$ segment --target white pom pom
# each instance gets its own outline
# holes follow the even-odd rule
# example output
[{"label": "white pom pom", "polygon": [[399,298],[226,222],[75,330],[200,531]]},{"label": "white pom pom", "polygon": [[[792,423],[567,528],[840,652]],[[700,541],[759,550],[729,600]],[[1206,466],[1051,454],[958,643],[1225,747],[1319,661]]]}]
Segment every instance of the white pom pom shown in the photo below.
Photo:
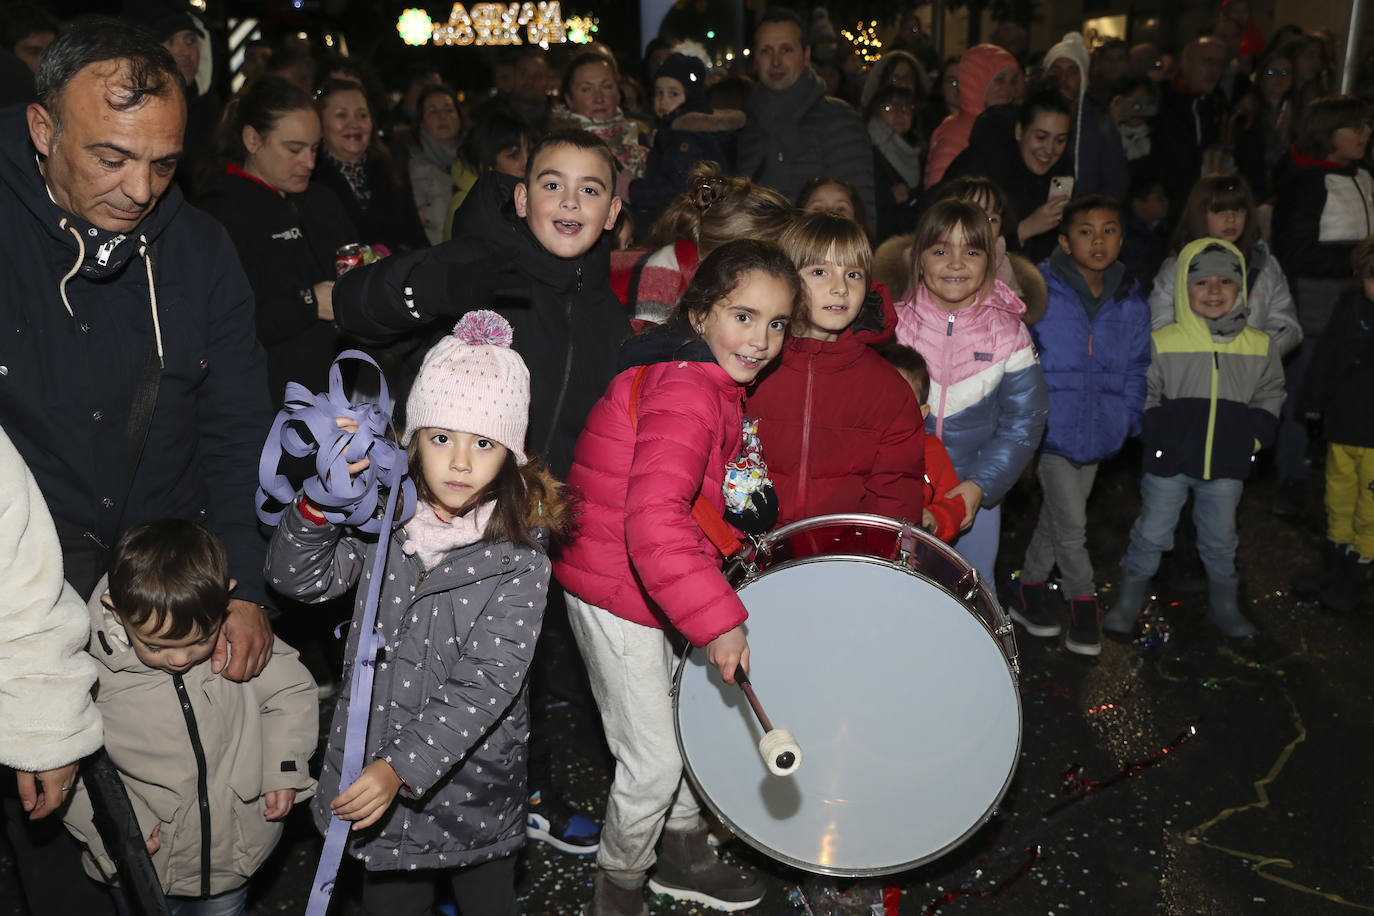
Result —
[{"label": "white pom pom", "polygon": [[511,348],[513,340],[513,330],[508,321],[497,313],[489,310],[478,310],[465,313],[454,327],[453,334],[461,343],[472,346],[483,345]]}]

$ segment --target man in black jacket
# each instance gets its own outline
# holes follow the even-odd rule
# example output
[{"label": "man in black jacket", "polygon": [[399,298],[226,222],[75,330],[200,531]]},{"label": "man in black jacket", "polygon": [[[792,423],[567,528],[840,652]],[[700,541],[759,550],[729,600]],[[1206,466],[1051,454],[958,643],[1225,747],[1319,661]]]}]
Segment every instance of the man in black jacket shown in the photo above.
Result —
[{"label": "man in black jacket", "polygon": [[[0,423],[32,470],[60,530],[66,578],[86,597],[103,570],[105,550],[125,527],[167,515],[205,521],[225,543],[238,589],[213,664],[228,677],[244,681],[260,671],[270,654],[273,635],[264,609],[263,548],[253,515],[256,459],[270,419],[262,351],[254,335],[252,296],[228,237],[212,219],[187,205],[171,182],[180,155],[186,111],[174,61],[150,36],[115,19],[81,22],[44,52],[37,76],[38,103],[0,115],[0,280]],[[100,913],[98,905],[70,897],[83,883],[76,859],[43,864],[29,858],[21,849],[20,874],[44,890],[28,896],[32,913]],[[8,790],[4,805],[9,837],[20,846],[33,838]]]}]

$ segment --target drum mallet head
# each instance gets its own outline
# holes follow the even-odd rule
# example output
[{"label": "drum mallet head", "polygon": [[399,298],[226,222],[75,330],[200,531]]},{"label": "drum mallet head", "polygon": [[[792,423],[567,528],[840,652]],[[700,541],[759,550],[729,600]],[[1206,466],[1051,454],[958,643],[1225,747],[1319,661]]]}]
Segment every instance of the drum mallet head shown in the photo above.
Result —
[{"label": "drum mallet head", "polygon": [[778,728],[767,732],[759,742],[759,751],[769,771],[775,775],[786,776],[793,774],[800,766],[802,759],[802,750],[790,730]]},{"label": "drum mallet head", "polygon": [[801,764],[802,750],[791,732],[785,729],[775,729],[755,693],[747,673],[740,667],[735,670],[735,680],[744,693],[765,733],[758,746],[761,755],[769,771],[775,775],[784,776],[793,774]]}]

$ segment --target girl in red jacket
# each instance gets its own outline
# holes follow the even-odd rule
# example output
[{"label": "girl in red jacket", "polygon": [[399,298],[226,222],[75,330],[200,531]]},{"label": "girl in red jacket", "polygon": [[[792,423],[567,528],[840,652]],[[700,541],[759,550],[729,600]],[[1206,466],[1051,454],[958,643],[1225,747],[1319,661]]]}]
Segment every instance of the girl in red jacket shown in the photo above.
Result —
[{"label": "girl in red jacket", "polygon": [[813,212],[797,215],[781,235],[779,243],[796,265],[807,294],[807,306],[777,365],[764,374],[748,401],[748,412],[757,419],[778,499],[780,524],[829,513],[866,512],[919,523],[922,517],[924,482],[923,422],[908,384],[870,345],[891,340],[898,319],[885,286],[868,284],[872,253],[866,234],[854,221],[831,213]]},{"label": "girl in red jacket", "polygon": [[762,898],[763,885],[755,874],[725,866],[711,852],[676,742],[670,691],[675,643],[679,636],[708,650],[708,658],[732,684],[737,665],[748,671],[749,649],[741,626],[748,613],[721,571],[721,554],[693,516],[693,503],[703,500],[712,514],[723,513],[726,466],[742,450],[744,390],[781,350],[802,290],[794,266],[781,250],[765,241],[745,240],[724,244],[704,260],[668,323],[633,338],[622,351],[622,362],[633,366],[617,376],[592,410],[576,446],[568,483],[579,513],[576,534],[556,562],[557,578],[565,588],[570,622],[587,667],[610,748],[617,761],[598,852],[598,869],[590,914],[647,914],[642,889],[661,832],[662,847],[650,886],[655,892],[731,910],[752,906]]}]

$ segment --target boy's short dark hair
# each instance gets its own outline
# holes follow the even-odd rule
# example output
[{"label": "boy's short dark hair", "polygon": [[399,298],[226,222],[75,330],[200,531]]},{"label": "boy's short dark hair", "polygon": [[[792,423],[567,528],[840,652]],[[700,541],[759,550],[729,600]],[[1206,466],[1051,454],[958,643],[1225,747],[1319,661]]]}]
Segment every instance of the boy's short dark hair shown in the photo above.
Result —
[{"label": "boy's short dark hair", "polygon": [[1123,219],[1122,206],[1116,198],[1104,193],[1092,193],[1074,197],[1065,205],[1058,228],[1058,235],[1067,236],[1076,217],[1081,214],[1096,210],[1107,210],[1113,212],[1120,223]]},{"label": "boy's short dark hair", "polygon": [[525,178],[525,184],[529,185],[533,176],[536,161],[541,154],[555,147],[566,146],[595,153],[603,159],[610,170],[610,179],[607,185],[607,191],[613,193],[619,169],[619,164],[609,146],[602,139],[587,131],[574,129],[555,131],[547,134],[529,150]]},{"label": "boy's short dark hair", "polygon": [[121,535],[114,547],[109,573],[108,589],[113,609],[122,622],[169,639],[182,639],[196,633],[209,635],[227,618],[230,584],[226,554],[218,539],[205,527],[182,519],[164,519],[136,525]]},{"label": "boy's short dark hair", "polygon": [[1132,179],[1127,195],[1126,202],[1144,201],[1157,191],[1166,191],[1162,178],[1154,175],[1146,175]]},{"label": "boy's short dark hair", "polygon": [[1355,246],[1351,260],[1355,277],[1359,279],[1374,278],[1374,235]]},{"label": "boy's short dark hair", "polygon": [[1318,98],[1308,103],[1295,139],[1295,146],[1300,153],[1324,159],[1333,151],[1331,136],[1336,130],[1345,127],[1357,127],[1370,119],[1370,106],[1360,98],[1348,95],[1337,95]]},{"label": "boy's short dark hair", "polygon": [[875,347],[876,352],[898,371],[914,378],[918,384],[918,405],[924,405],[928,402],[930,390],[930,382],[927,364],[921,354],[912,348],[898,343],[888,343]]}]

